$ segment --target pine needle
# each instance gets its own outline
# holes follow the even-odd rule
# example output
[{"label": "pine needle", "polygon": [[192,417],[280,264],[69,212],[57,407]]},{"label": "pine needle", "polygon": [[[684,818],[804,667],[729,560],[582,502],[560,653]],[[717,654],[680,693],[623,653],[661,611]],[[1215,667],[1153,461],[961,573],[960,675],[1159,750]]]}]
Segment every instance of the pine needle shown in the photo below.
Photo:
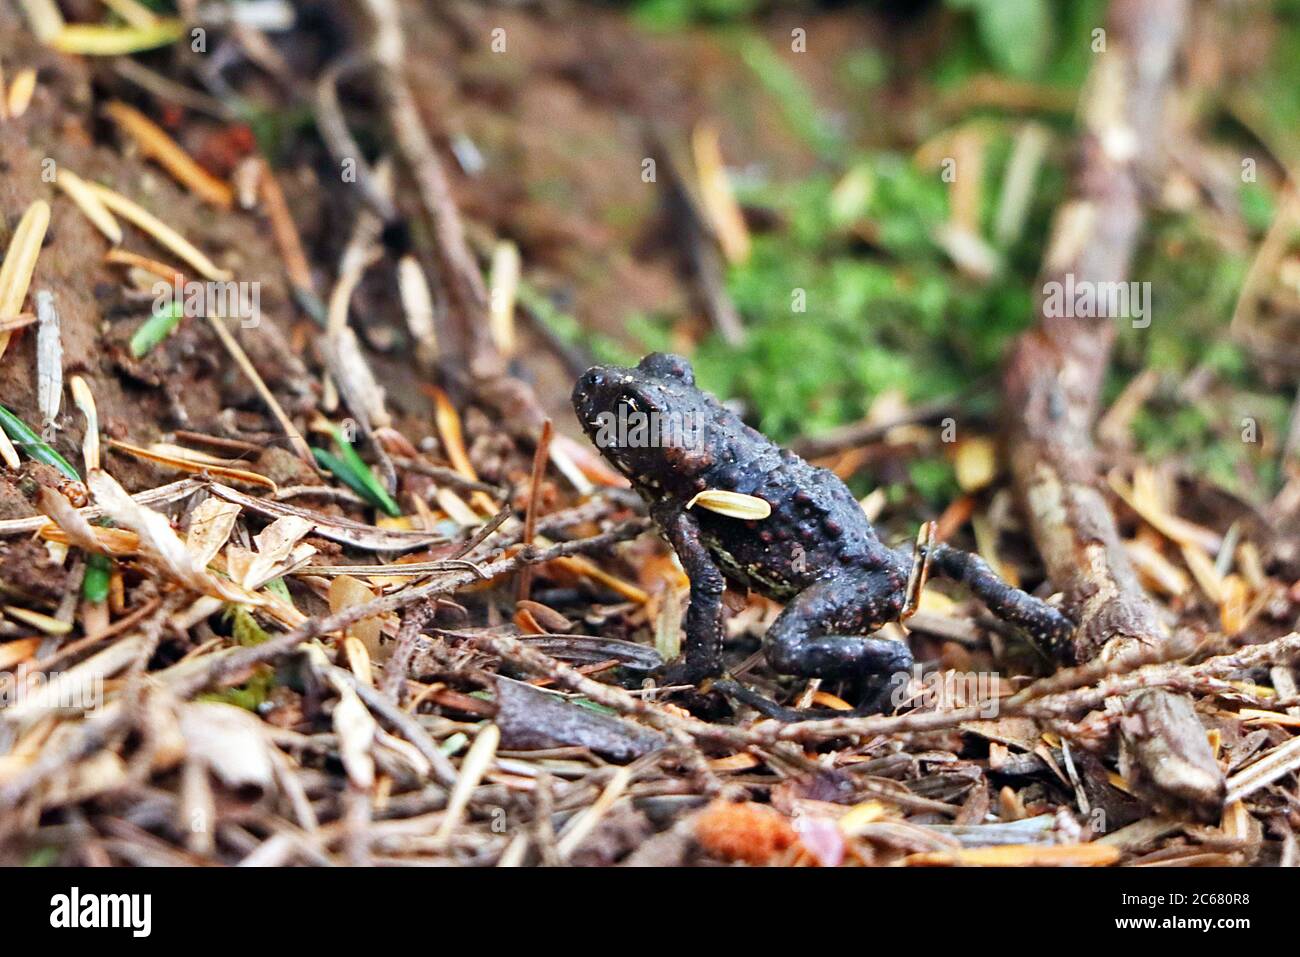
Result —
[{"label": "pine needle", "polygon": [[11,81],[7,95],[7,112],[10,120],[16,119],[22,116],[28,108],[35,90],[37,77],[36,71],[31,68],[26,68],[19,71]]},{"label": "pine needle", "polygon": [[184,23],[178,19],[168,18],[146,27],[128,26],[117,27],[97,24],[66,24],[61,31],[49,40],[49,45],[62,52],[96,56],[120,56],[152,49],[170,44],[180,39],[184,33]]},{"label": "pine needle", "polygon": [[121,101],[113,101],[106,106],[105,112],[136,144],[145,156],[155,160],[179,182],[200,198],[223,209],[229,209],[233,203],[233,191],[231,187],[204,169],[160,127],[139,111]]},{"label": "pine needle", "polygon": [[60,165],[56,171],[55,184],[72,200],[91,222],[115,246],[122,242],[123,236],[120,225],[90,185],[74,173]]},{"label": "pine needle", "polygon": [[33,33],[41,43],[49,43],[65,29],[66,23],[56,3],[52,0],[18,0]]},{"label": "pine needle", "polygon": [[[21,312],[50,219],[50,207],[44,200],[36,200],[28,207],[15,230],[0,269],[0,319],[16,316]],[[10,337],[10,332],[0,332],[0,357],[5,353]]]},{"label": "pine needle", "polygon": [[270,479],[258,473],[174,455],[157,452],[117,440],[109,439],[109,445],[113,449],[144,460],[192,474],[206,473],[227,480],[266,488],[273,492],[278,490],[276,484]]},{"label": "pine needle", "polygon": [[154,240],[190,265],[205,278],[217,281],[230,281],[234,274],[217,266],[196,247],[177,232],[142,207],[113,190],[95,183],[88,183],[90,187],[105,206],[118,215],[132,223],[151,236]]},{"label": "pine needle", "polygon": [[99,423],[97,409],[93,394],[82,376],[73,376],[69,384],[74,403],[86,419],[86,428],[82,447],[84,464],[88,473],[97,470],[100,466]]},{"label": "pine needle", "polygon": [[288,437],[296,453],[306,462],[310,464],[314,461],[312,452],[302,435],[287,415],[238,342],[218,317],[206,316],[224,346],[257,390]]}]

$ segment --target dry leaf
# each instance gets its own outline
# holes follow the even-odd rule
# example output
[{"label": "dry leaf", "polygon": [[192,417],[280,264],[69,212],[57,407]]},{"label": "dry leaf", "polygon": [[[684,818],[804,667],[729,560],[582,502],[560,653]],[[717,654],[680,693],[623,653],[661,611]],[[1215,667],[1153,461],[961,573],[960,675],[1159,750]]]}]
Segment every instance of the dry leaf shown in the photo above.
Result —
[{"label": "dry leaf", "polygon": [[735,198],[721,153],[718,131],[711,125],[701,122],[692,132],[692,150],[694,163],[699,180],[699,194],[704,213],[717,238],[724,255],[730,264],[743,263],[748,259],[751,246],[749,234],[741,209]]},{"label": "dry leaf", "polygon": [[[343,575],[332,579],[329,588],[329,603],[331,615],[349,608],[375,600],[375,594],[366,584],[353,576]],[[378,617],[364,618],[348,627],[347,633],[360,641],[373,656],[378,652],[382,622]]]},{"label": "dry leaf", "polygon": [[19,701],[0,710],[0,719],[20,724],[32,719],[43,717],[53,712],[89,710],[103,707],[104,681],[136,661],[143,646],[143,638],[137,635],[123,638],[67,670],[58,673],[32,688]]},{"label": "dry leaf", "polygon": [[[41,511],[52,519],[65,535],[68,543],[91,552],[103,551],[100,533],[114,531],[91,526],[82,513],[71,505],[67,498],[53,489],[44,486],[38,491],[37,504]],[[138,544],[138,539],[132,545]]]},{"label": "dry leaf", "polygon": [[134,501],[112,477],[102,470],[88,475],[88,484],[96,500],[115,521],[139,536],[141,550],[182,584],[209,596],[256,605],[263,604],[259,598],[208,573],[179,538],[165,516]]},{"label": "dry leaf", "polygon": [[493,251],[489,274],[490,306],[490,329],[493,340],[504,357],[514,356],[515,348],[514,312],[521,268],[519,250],[512,241],[504,240],[497,243]]},{"label": "dry leaf", "polygon": [[494,761],[500,738],[500,729],[492,722],[479,729],[472,745],[462,761],[459,776],[449,798],[442,821],[435,835],[435,839],[444,840],[448,838],[458,823],[474,791]]},{"label": "dry leaf", "polygon": [[296,548],[301,539],[312,530],[312,523],[299,516],[291,515],[277,519],[252,539],[258,553],[236,579],[247,588],[259,588],[272,576],[273,570],[292,556],[297,560],[315,553],[314,547],[306,546],[307,552],[301,552]]},{"label": "dry leaf", "polygon": [[370,656],[364,644],[357,638],[350,635],[343,639],[342,648],[350,670],[362,684],[372,687],[374,686],[373,675]]},{"label": "dry leaf", "polygon": [[[584,576],[605,585],[625,598],[644,605],[649,599],[648,593],[634,585],[606,572],[589,560],[581,556],[564,556],[553,560],[547,565],[560,567],[580,576]],[[539,537],[538,544],[549,544],[546,540]]]},{"label": "dry leaf", "polygon": [[482,524],[483,519],[451,489],[443,487],[436,490],[436,500],[439,506],[452,520],[465,527],[474,527]]},{"label": "dry leaf", "polygon": [[728,756],[709,760],[708,765],[715,773],[725,773],[746,770],[759,766],[762,762],[758,757],[748,752],[741,752]]},{"label": "dry leaf", "polygon": [[1168,513],[1154,488],[1154,483],[1149,470],[1139,470],[1134,476],[1133,487],[1128,486],[1117,469],[1108,474],[1108,481],[1114,491],[1150,525],[1171,540],[1181,545],[1191,545],[1210,553],[1217,553],[1223,538],[1210,530]]},{"label": "dry leaf", "polygon": [[0,643],[0,671],[10,670],[25,661],[29,660],[43,642],[41,638],[23,638]]},{"label": "dry leaf", "polygon": [[374,784],[374,762],[370,752],[379,731],[379,726],[354,690],[343,681],[333,681],[334,686],[339,695],[332,714],[333,725],[339,741],[340,758],[351,782],[358,788],[367,790]]},{"label": "dry leaf", "polygon": [[274,780],[274,769],[261,722],[255,715],[239,707],[219,702],[190,702],[181,705],[179,712],[180,730],[186,741],[190,757],[204,762],[221,782],[231,788],[254,787],[267,792]]},{"label": "dry leaf", "polygon": [[186,546],[194,556],[196,564],[206,568],[226,543],[241,511],[239,506],[210,496],[200,504],[191,514],[186,540]]},{"label": "dry leaf", "polygon": [[82,444],[83,460],[87,472],[98,470],[100,466],[99,422],[96,402],[89,387],[81,376],[76,375],[71,378],[69,385],[74,402],[87,421]]},{"label": "dry leaf", "polygon": [[435,421],[447,458],[458,473],[474,482],[479,478],[468,457],[464,444],[460,417],[454,405],[444,391],[436,387],[429,387],[435,406]]},{"label": "dry leaf", "polygon": [[975,437],[961,441],[957,444],[954,456],[954,467],[956,479],[961,490],[967,493],[975,492],[989,485],[997,475],[997,462],[996,447],[992,440],[986,437]]}]

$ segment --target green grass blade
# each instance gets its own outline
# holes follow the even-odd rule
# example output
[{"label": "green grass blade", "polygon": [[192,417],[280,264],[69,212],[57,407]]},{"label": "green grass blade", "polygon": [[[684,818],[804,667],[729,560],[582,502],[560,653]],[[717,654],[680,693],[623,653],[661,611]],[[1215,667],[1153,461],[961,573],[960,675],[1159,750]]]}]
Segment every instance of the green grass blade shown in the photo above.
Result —
[{"label": "green grass blade", "polygon": [[363,462],[359,469],[348,461],[321,449],[313,447],[312,452],[318,463],[363,498],[392,517],[399,517],[402,513],[397,504],[378,483]]},{"label": "green grass blade", "polygon": [[73,466],[34,432],[20,419],[4,406],[0,405],[0,425],[16,447],[21,449],[32,459],[43,463],[57,469],[72,481],[80,481],[81,477]]}]

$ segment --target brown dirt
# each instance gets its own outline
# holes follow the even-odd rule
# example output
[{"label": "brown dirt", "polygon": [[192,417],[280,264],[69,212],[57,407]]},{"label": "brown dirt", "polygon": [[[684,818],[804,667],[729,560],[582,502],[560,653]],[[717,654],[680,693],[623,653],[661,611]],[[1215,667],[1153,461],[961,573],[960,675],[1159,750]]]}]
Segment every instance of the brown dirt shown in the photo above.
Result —
[{"label": "brown dirt", "polygon": [[[97,145],[90,72],[83,60],[51,54],[23,31],[0,22],[0,58],[38,66],[40,81],[33,104],[22,118],[7,125],[0,147],[0,243],[5,243],[30,202],[41,198],[51,203],[51,223],[31,286],[52,291],[59,314],[67,376],[82,374],[92,389],[105,433],[139,444],[157,441],[168,427],[209,428],[223,406],[260,408],[246,380],[221,370],[231,369],[214,334],[197,320],[184,320],[185,327],[139,364],[129,361],[124,344],[147,315],[149,303],[126,303],[118,297],[122,269],[101,263],[109,245],[68,198],[41,175],[51,161],[117,190],[157,214],[241,278],[261,283],[262,325],[236,333],[262,375],[290,406],[294,388],[301,388],[301,366],[289,353],[277,325],[293,315],[278,257],[265,227],[255,216],[236,212],[218,215],[156,169],[110,145]],[[14,413],[29,423],[36,423],[35,336],[30,328],[14,335],[0,368],[0,397]],[[65,399],[54,447],[72,462],[79,462],[84,422]],[[128,489],[150,487],[176,476],[115,454],[113,471]],[[176,260],[126,223],[124,248],[171,262]],[[122,362],[137,374],[122,375]]]}]

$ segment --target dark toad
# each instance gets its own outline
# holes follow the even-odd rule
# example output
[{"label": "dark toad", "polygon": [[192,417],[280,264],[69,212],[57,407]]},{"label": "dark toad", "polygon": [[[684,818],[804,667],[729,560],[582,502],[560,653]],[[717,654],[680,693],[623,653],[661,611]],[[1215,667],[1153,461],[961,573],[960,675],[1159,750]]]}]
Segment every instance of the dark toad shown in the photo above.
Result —
[{"label": "dark toad", "polygon": [[[693,683],[722,673],[723,593],[727,580],[786,604],[763,641],[770,667],[780,674],[862,680],[909,670],[913,656],[903,643],[870,634],[904,614],[914,557],[910,547],[892,548],[882,543],[851,491],[837,476],[774,444],[694,384],[693,369],[683,357],[651,353],[635,368],[593,367],[576,383],[572,399],[579,421],[605,457],[629,479],[679,558],[690,580],[690,605],[686,616],[684,657],[673,677]],[[940,543],[928,549],[929,568],[968,586],[999,617],[1018,626],[1048,651],[1061,654],[1075,625],[1055,607],[1005,583],[978,557]],[[705,489],[738,492],[769,503],[769,517],[747,521],[688,504]]]}]

